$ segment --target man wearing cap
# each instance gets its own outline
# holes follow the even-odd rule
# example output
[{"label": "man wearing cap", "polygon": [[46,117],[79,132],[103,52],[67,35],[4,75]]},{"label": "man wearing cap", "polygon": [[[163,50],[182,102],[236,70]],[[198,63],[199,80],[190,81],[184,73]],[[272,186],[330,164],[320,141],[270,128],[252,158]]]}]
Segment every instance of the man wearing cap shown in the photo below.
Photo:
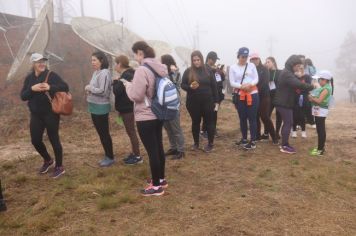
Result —
[{"label": "man wearing cap", "polygon": [[[217,91],[219,100],[218,103],[219,104],[216,108],[215,106],[213,121],[215,133],[215,136],[217,136],[217,130],[216,132],[217,122],[217,115],[219,107],[221,103],[224,99],[223,88],[223,83],[225,79],[225,75],[223,71],[216,67],[216,64],[217,60],[220,60],[216,52],[212,51],[207,54],[206,61],[206,66],[214,76],[216,80],[217,84]],[[201,134],[204,138],[207,138],[207,129],[205,121],[203,119],[203,122]]]}]

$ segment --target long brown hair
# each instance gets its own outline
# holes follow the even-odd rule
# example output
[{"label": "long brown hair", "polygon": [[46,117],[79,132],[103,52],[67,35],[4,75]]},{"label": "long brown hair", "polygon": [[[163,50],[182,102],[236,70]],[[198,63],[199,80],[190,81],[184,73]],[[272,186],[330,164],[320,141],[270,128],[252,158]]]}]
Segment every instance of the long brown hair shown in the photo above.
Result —
[{"label": "long brown hair", "polygon": [[202,53],[198,50],[195,51],[193,51],[191,55],[191,67],[189,75],[189,82],[190,84],[195,81],[198,82],[199,80],[199,79],[197,75],[197,69],[194,65],[193,62],[193,58],[198,56],[201,61],[201,67],[205,68],[204,67],[204,59]]}]

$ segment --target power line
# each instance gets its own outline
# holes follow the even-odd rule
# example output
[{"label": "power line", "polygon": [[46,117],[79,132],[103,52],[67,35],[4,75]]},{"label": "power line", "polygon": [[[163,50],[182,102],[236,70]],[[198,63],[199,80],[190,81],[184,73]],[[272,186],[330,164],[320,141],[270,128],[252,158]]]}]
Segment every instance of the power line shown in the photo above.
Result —
[{"label": "power line", "polygon": [[141,6],[151,18],[155,23],[157,27],[158,27],[161,32],[160,32],[168,43],[172,44],[172,42],[170,41],[165,33],[165,32],[159,23],[154,16],[148,9],[148,7],[146,5],[144,0],[142,1],[141,2]]},{"label": "power line", "polygon": [[189,45],[189,39],[188,42],[185,34],[184,27],[182,32],[180,26],[181,26],[183,25],[179,24],[175,16],[176,16],[172,10],[169,4],[167,2],[168,10],[171,14],[173,20],[183,40],[183,42],[184,40],[186,44]]}]

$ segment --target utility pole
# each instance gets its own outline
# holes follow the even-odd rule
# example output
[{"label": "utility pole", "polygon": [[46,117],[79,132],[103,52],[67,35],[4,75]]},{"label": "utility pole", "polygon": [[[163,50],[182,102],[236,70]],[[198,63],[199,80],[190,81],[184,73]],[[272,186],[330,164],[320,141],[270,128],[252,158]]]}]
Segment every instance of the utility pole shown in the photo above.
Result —
[{"label": "utility pole", "polygon": [[81,16],[84,17],[85,16],[84,9],[84,0],[80,0],[80,4]]},{"label": "utility pole", "polygon": [[273,56],[274,50],[273,52],[274,47],[274,43],[278,42],[277,41],[272,35],[267,41],[267,42],[269,46],[269,56]]},{"label": "utility pole", "polygon": [[113,0],[109,0],[110,6],[110,13],[111,21],[114,22],[115,22],[115,20],[114,7]]},{"label": "utility pole", "polygon": [[40,6],[38,5],[40,5],[38,1],[39,0],[29,0],[29,5],[31,13],[31,17],[34,18],[36,18],[36,14],[37,10]]},{"label": "utility pole", "polygon": [[63,4],[62,0],[58,0],[58,19],[60,23],[64,23],[64,11]]},{"label": "utility pole", "polygon": [[199,50],[200,50],[200,35],[201,33],[205,33],[208,31],[205,31],[201,30],[200,25],[201,24],[197,23],[196,28],[196,30],[194,38],[194,43],[193,48]]}]

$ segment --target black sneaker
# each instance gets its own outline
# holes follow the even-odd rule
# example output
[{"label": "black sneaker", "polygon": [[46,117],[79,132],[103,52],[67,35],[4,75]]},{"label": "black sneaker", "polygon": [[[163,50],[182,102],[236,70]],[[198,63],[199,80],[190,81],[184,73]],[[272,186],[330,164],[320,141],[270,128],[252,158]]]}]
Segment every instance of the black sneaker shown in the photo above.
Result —
[{"label": "black sneaker", "polygon": [[0,200],[0,212],[8,210],[7,209],[6,204],[5,205],[5,200],[1,199]]},{"label": "black sneaker", "polygon": [[122,160],[125,162],[128,161],[130,159],[135,155],[131,153],[132,154],[130,154]]},{"label": "black sneaker", "polygon": [[126,165],[134,165],[143,163],[143,158],[139,156],[132,156],[131,158],[126,161],[125,162]]},{"label": "black sneaker", "polygon": [[214,146],[212,145],[214,144],[206,144],[204,147],[203,151],[207,153],[213,152],[212,151]]},{"label": "black sneaker", "polygon": [[249,143],[248,142],[246,139],[241,139],[240,141],[236,141],[235,144],[235,145],[239,146],[243,146]]},{"label": "black sneaker", "polygon": [[48,172],[49,168],[54,164],[54,161],[52,160],[48,161],[44,161],[44,162],[42,166],[39,171],[40,174],[44,174]]},{"label": "black sneaker", "polygon": [[173,160],[177,160],[181,159],[185,157],[185,153],[183,152],[177,152],[179,153],[175,155],[170,159]]},{"label": "black sneaker", "polygon": [[279,142],[278,139],[276,139],[272,141],[272,144],[277,146],[278,144],[279,146]]},{"label": "black sneaker", "polygon": [[260,141],[268,141],[269,139],[269,135],[267,134],[262,134],[260,137]]},{"label": "black sneaker", "polygon": [[176,155],[180,152],[177,151],[177,149],[169,149],[165,154],[165,156]]},{"label": "black sneaker", "polygon": [[256,149],[256,142],[252,141],[249,142],[249,143],[243,146],[243,147],[245,150],[249,150]]}]

